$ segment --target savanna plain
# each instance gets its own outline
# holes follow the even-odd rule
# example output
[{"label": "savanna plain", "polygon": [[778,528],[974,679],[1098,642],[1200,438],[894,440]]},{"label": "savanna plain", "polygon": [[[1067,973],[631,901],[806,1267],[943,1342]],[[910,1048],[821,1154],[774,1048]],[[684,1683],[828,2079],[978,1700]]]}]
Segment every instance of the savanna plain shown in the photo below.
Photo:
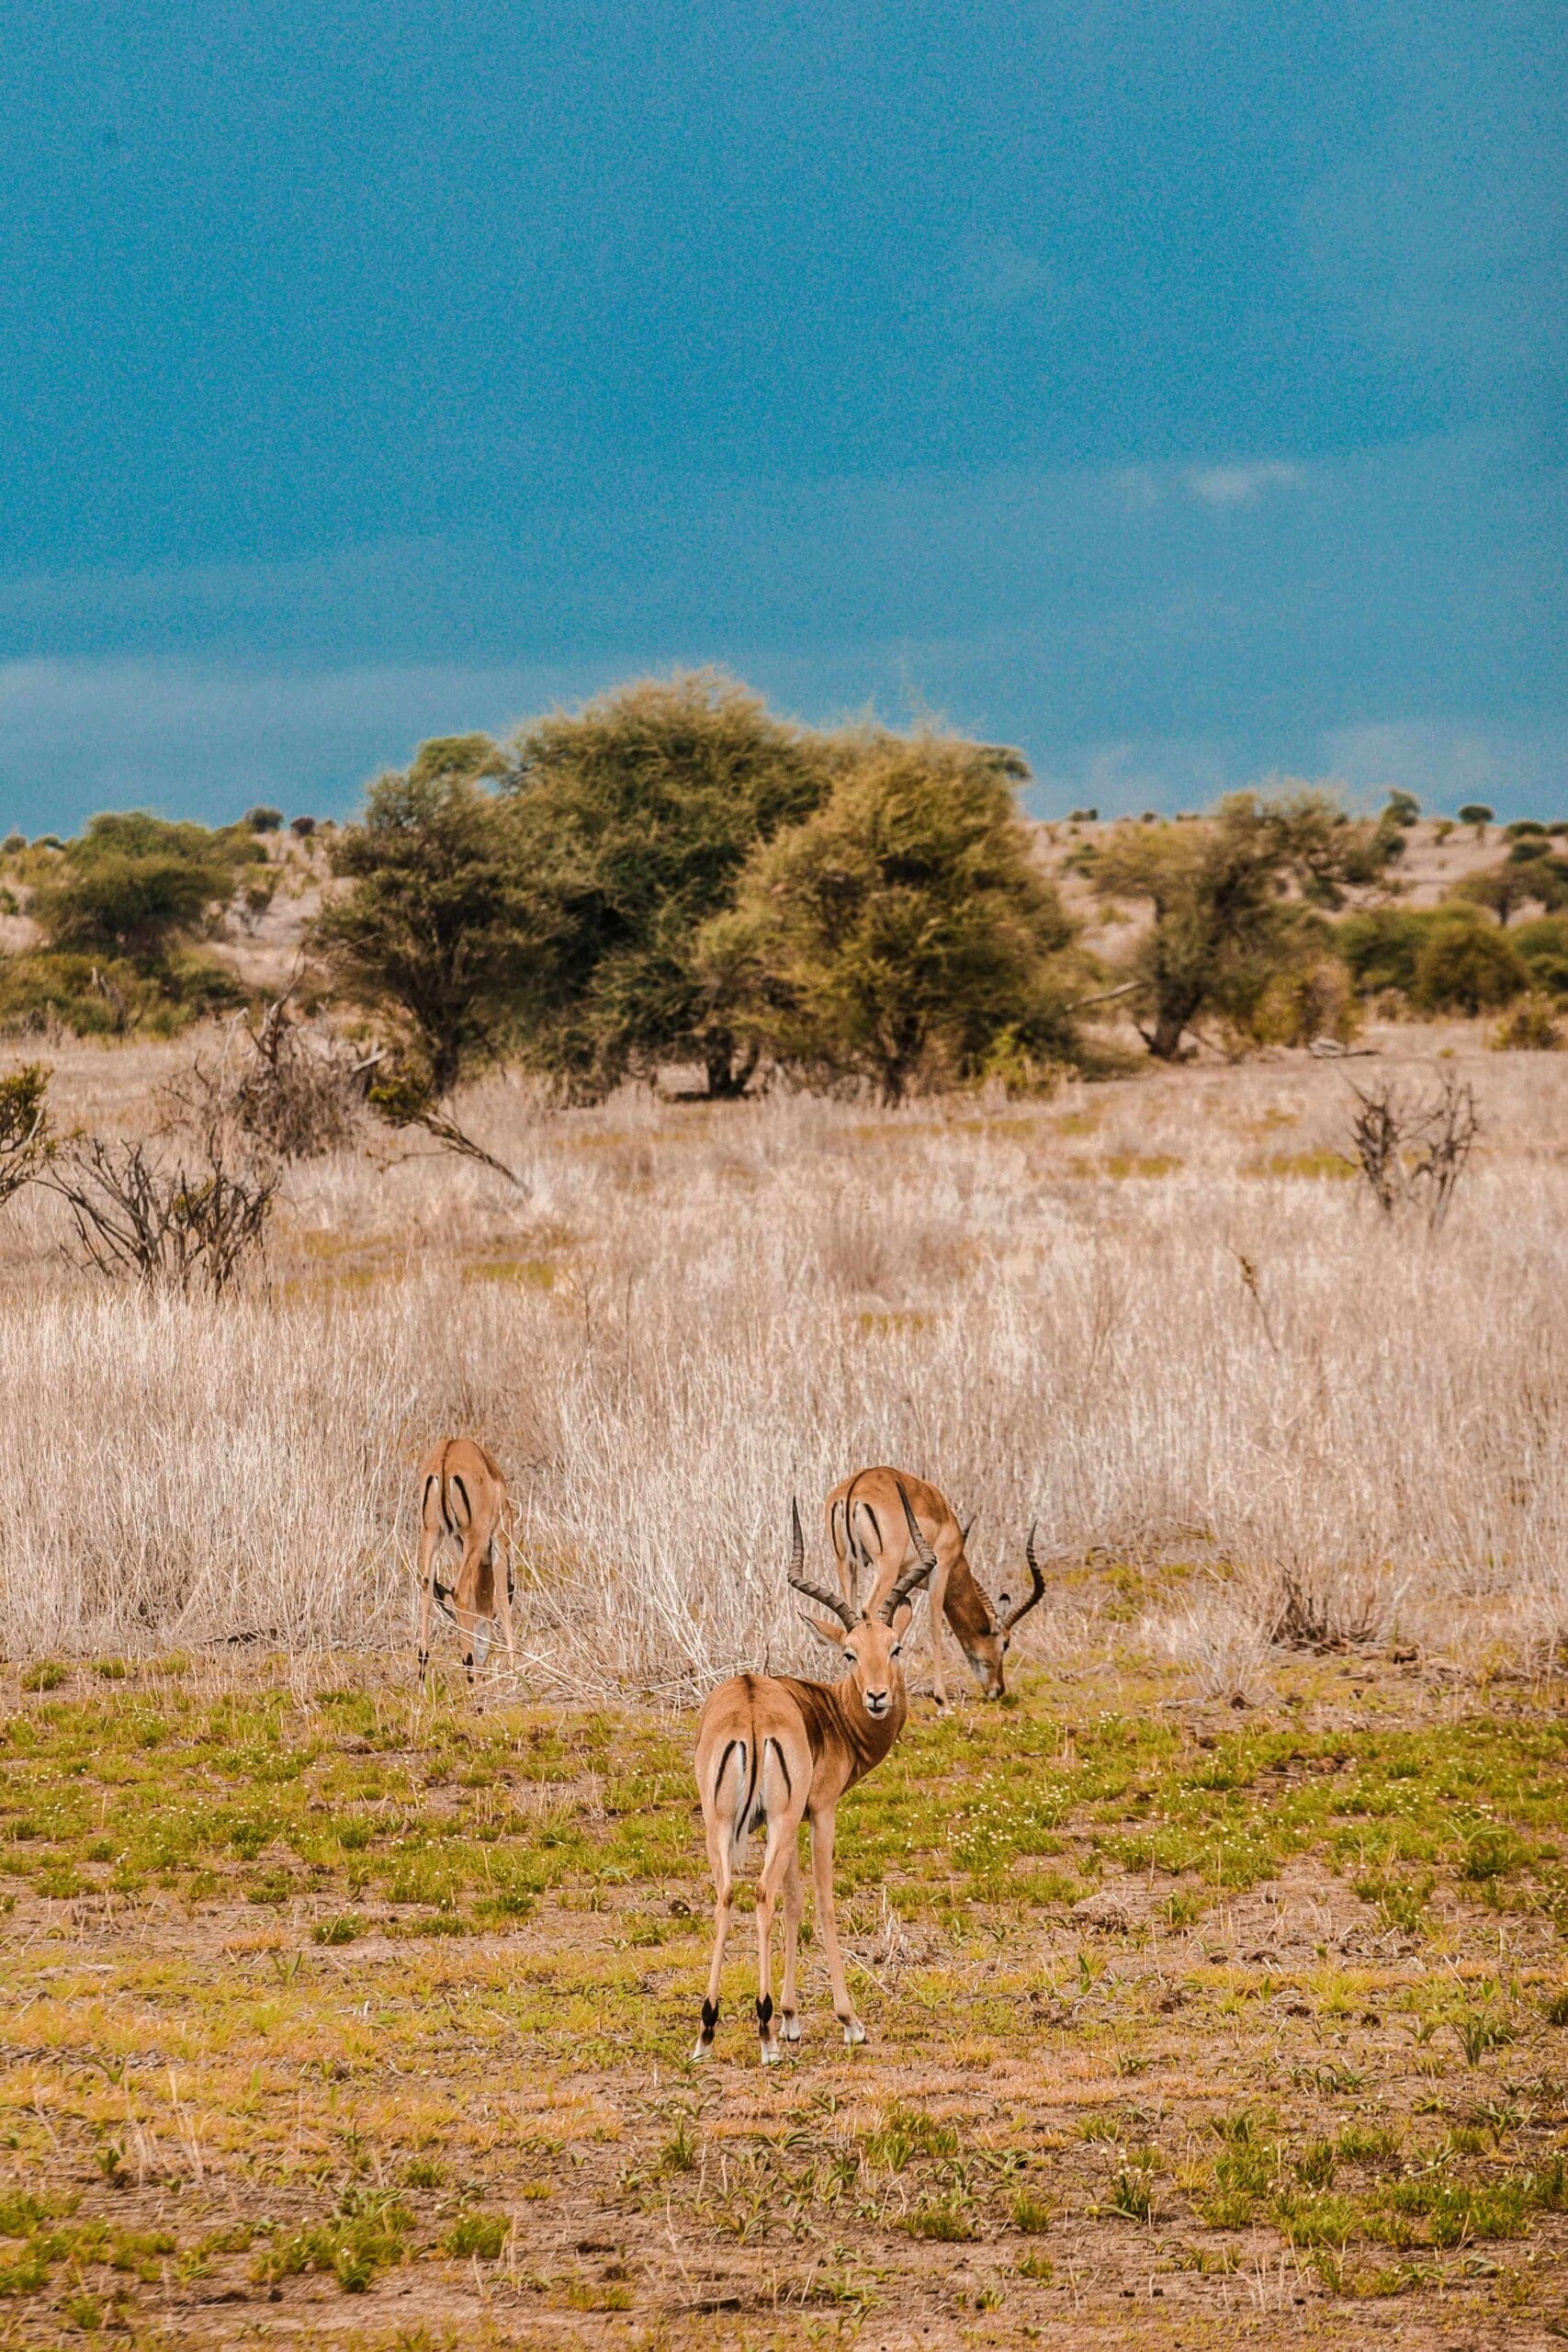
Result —
[{"label": "savanna plain", "polygon": [[[1064,1088],[1048,1101],[865,1109],[795,1095],[708,1107],[627,1091],[597,1109],[547,1113],[521,1083],[475,1090],[464,1120],[525,1186],[384,1130],[291,1172],[262,1283],[223,1300],[138,1295],[73,1269],[61,1202],[33,1187],[0,1212],[0,1482],[6,1496],[0,1781],[0,2344],[319,2347],[1054,2345],[1544,2346],[1568,2334],[1568,1056],[1488,1052],[1481,1026],[1374,1028],[1353,1066],[1297,1054]],[[1032,1520],[1048,1589],[1010,1655],[1008,1699],[933,1707],[917,1618],[908,1730],[839,1815],[840,1919],[869,2044],[845,2050],[808,1940],[802,2044],[775,2070],[758,2067],[749,1922],[732,1938],[714,2064],[690,2064],[712,1903],[689,1758],[696,1702],[739,1665],[827,1672],[784,1585],[792,1493],[824,1574],[819,1498],[863,1461],[908,1465],[978,1516],[969,1555],[992,1593],[1016,1578]],[[519,1659],[490,1657],[470,1690],[449,1642],[423,1692],[413,1671],[415,1463],[446,1431],[480,1436],[505,1464],[520,1510]],[[1377,1071],[1427,1097],[1445,1075],[1473,1086],[1481,1136],[1437,1231],[1419,1203],[1384,1216],[1348,1157],[1353,1077]],[[58,1118],[138,1135],[190,1042],[51,1050]]]}]

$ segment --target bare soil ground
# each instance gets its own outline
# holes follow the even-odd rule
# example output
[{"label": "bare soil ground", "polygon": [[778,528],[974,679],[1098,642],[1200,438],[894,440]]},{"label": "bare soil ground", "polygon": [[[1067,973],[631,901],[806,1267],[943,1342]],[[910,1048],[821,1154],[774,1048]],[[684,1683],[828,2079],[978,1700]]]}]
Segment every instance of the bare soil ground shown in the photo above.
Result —
[{"label": "bare soil ground", "polygon": [[1015,1704],[916,1702],[906,1740],[841,1815],[839,1883],[869,2046],[844,2051],[808,1951],[805,2043],[773,2073],[756,2064],[750,1939],[734,1938],[715,2064],[690,2064],[708,1903],[683,1713],[525,1707],[495,1680],[417,1696],[403,1661],[109,1661],[6,1677],[0,1814],[7,1897],[0,2030],[0,2344],[326,2346],[402,2352],[443,2346],[970,2346],[1546,2347],[1568,2333],[1568,1781],[1563,1685],[1514,1680],[1477,1690],[1452,1674],[1370,1653],[1282,1664],[1259,1708],[1202,1707],[1111,1645],[1065,1672],[1031,1668]]}]

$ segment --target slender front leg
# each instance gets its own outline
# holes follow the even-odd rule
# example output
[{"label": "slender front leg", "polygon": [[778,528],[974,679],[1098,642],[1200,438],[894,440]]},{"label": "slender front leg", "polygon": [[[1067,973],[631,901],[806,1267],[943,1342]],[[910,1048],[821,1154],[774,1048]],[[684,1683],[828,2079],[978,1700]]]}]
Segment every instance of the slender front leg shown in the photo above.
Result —
[{"label": "slender front leg", "polygon": [[827,1957],[835,2013],[844,2030],[846,2043],[852,2046],[866,2040],[866,2033],[851,2003],[837,1935],[832,1881],[835,1815],[831,1808],[812,1815],[812,1854],[818,1924],[821,1930]]},{"label": "slender front leg", "polygon": [[947,1705],[942,1646],[942,1627],[943,1623],[947,1568],[939,1563],[929,1582],[929,1625],[933,1673],[933,1697],[939,1708]]},{"label": "slender front leg", "polygon": [[492,1579],[496,1607],[505,1645],[509,1668],[515,1670],[516,1655],[512,1604],[513,1593],[513,1574],[508,1536],[504,1532],[498,1534],[492,1546]]},{"label": "slender front leg", "polygon": [[499,1603],[510,1669],[515,1670],[516,1654],[513,1625],[513,1604],[515,1586],[514,1572],[515,1528],[510,1510],[502,1524],[496,1566],[501,1579]]},{"label": "slender front leg", "polygon": [[780,2038],[787,2043],[798,2043],[800,2037],[797,1992],[798,1935],[804,1904],[804,1884],[799,1860],[797,1826],[793,1838],[790,1866],[784,1882],[783,1897],[785,1943],[779,2022]]},{"label": "slender front leg", "polygon": [[421,1584],[418,1668],[420,1679],[423,1685],[428,1670],[433,1596],[434,1557],[439,1543],[439,1532],[423,1525],[422,1532],[420,1553]]},{"label": "slender front leg", "polygon": [[719,2012],[718,2000],[726,1944],[733,1913],[734,1891],[729,1863],[729,1825],[726,1823],[710,1827],[707,1843],[716,1892],[715,1911],[715,1939],[705,1996],[702,2006],[700,2036],[691,2054],[694,2063],[709,2058]]}]

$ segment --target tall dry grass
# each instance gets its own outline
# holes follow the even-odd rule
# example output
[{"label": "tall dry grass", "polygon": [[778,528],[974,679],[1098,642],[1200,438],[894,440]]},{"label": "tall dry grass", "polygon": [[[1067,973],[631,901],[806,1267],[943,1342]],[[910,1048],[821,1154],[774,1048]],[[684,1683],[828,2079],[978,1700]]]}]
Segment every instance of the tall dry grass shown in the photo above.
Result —
[{"label": "tall dry grass", "polygon": [[[1096,1552],[1135,1562],[1155,1577],[1140,1637],[1220,1690],[1256,1677],[1291,1595],[1298,1622],[1335,1634],[1415,1638],[1472,1658],[1491,1643],[1540,1653],[1568,1632],[1568,1082],[1553,1057],[1474,1056],[1485,1139],[1442,1236],[1383,1223],[1325,1154],[1348,1130],[1343,1077],[1302,1062],[1077,1091],[1034,1112],[874,1114],[800,1099],[694,1112],[629,1096],[598,1113],[544,1119],[519,1089],[491,1088],[469,1114],[534,1186],[526,1202],[474,1168],[385,1143],[297,1172],[265,1294],[235,1304],[154,1301],[94,1285],[59,1264],[48,1201],[14,1204],[0,1234],[0,1487],[8,1499],[0,1591],[13,1654],[256,1640],[293,1648],[404,1643],[411,1620],[413,1464],[444,1430],[473,1429],[508,1463],[524,1513],[524,1673],[536,1688],[597,1692],[620,1682],[682,1693],[733,1663],[808,1656],[782,1577],[790,1493],[813,1501],[856,1461],[889,1459],[931,1475],[977,1522],[973,1556],[994,1587],[1035,1516],[1058,1570],[1028,1643],[1070,1644],[1087,1603],[1073,1567]],[[134,1125],[139,1091],[81,1054],[56,1081]]]}]

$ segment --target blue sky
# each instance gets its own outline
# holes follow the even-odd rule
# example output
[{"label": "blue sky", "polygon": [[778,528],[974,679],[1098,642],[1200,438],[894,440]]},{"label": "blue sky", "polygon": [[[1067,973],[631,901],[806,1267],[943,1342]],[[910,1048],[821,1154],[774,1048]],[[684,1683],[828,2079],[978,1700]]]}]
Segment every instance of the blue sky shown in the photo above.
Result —
[{"label": "blue sky", "polygon": [[644,669],[720,662],[804,718],[931,713],[1029,752],[1038,808],[1184,806],[1275,769],[1568,815],[1568,666],[1562,635],[1563,60],[1548,6],[1168,0],[361,0],[360,6],[0,0],[6,165],[0,208],[0,822],[65,829],[105,804],[226,816],[255,798],[336,812],[424,734],[506,722]]}]

